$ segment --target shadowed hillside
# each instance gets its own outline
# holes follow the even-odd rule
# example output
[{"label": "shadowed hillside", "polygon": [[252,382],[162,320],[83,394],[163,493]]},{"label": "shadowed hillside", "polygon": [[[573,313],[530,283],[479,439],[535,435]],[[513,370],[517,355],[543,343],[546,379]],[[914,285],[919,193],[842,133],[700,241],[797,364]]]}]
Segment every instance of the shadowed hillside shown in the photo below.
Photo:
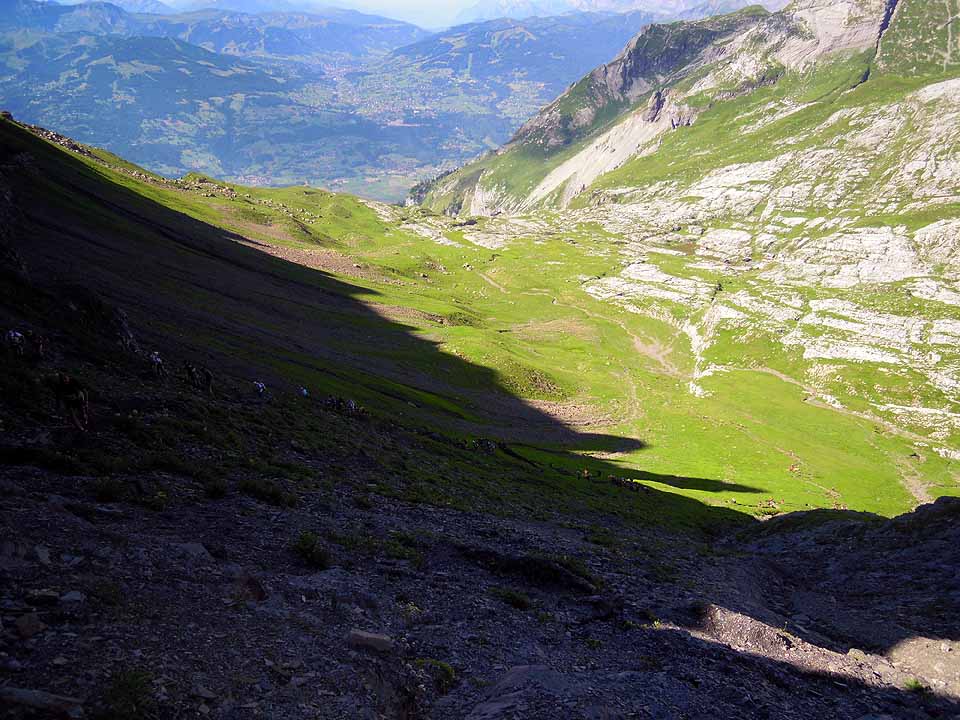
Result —
[{"label": "shadowed hillside", "polygon": [[[450,442],[470,443],[477,438],[524,443],[505,455],[528,473],[540,465],[519,455],[530,442],[550,450],[544,457],[570,475],[560,481],[596,494],[596,485],[573,477],[584,461],[565,453],[571,449],[630,451],[644,447],[642,441],[588,432],[568,426],[504,389],[498,373],[443,352],[393,317],[404,310],[374,303],[377,295],[326,273],[274,257],[259,248],[260,243],[172,210],[115,181],[106,173],[34,137],[11,122],[2,123],[3,175],[21,180],[7,189],[14,218],[7,243],[28,268],[30,286],[12,285],[6,325],[20,327],[20,312],[39,334],[50,335],[55,361],[32,372],[34,380],[54,369],[83,374],[71,364],[90,368],[95,415],[110,423],[111,405],[128,406],[127,392],[147,403],[152,392],[161,406],[166,389],[143,386],[141,375],[150,373],[146,355],[158,349],[179,376],[184,360],[209,366],[243,410],[253,412],[254,380],[263,380],[278,397],[293,398],[299,386],[309,387],[319,406],[326,394],[354,399],[383,421],[450,432]],[[89,296],[125,313],[141,353],[119,353],[110,329],[76,322],[85,313],[79,300]],[[754,488],[713,480],[631,472],[586,461],[603,482],[599,495],[609,495],[608,473],[643,477],[677,487],[755,492]],[[374,215],[360,204],[332,207],[332,212]]]}]

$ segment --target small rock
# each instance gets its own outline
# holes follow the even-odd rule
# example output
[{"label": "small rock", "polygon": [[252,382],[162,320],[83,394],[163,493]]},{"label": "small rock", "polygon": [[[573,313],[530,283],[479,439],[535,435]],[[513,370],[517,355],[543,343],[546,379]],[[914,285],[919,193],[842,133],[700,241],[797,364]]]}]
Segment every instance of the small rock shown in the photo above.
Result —
[{"label": "small rock", "polygon": [[74,590],[66,593],[60,597],[60,602],[66,604],[77,604],[85,602],[86,598],[85,594],[79,591]]},{"label": "small rock", "polygon": [[33,551],[38,562],[45,566],[49,566],[51,563],[49,549],[43,546],[35,546]]},{"label": "small rock", "polygon": [[193,696],[201,698],[205,700],[212,700],[216,699],[217,695],[213,692],[207,688],[203,686],[198,686],[194,688],[193,692]]},{"label": "small rock", "polygon": [[17,631],[20,637],[25,640],[30,638],[44,631],[47,627],[40,619],[36,613],[31,613],[26,615],[21,616],[15,623]]},{"label": "small rock", "polygon": [[237,591],[238,599],[246,601],[262,602],[266,600],[268,596],[266,589],[260,580],[254,576],[248,573],[243,573],[237,580]]},{"label": "small rock", "polygon": [[199,543],[181,543],[174,546],[184,555],[190,559],[208,561],[212,562],[214,558],[203,544]]},{"label": "small rock", "polygon": [[352,629],[347,638],[348,643],[351,647],[369,649],[379,652],[390,652],[394,646],[394,641],[388,636],[380,634],[369,633],[356,629]]}]

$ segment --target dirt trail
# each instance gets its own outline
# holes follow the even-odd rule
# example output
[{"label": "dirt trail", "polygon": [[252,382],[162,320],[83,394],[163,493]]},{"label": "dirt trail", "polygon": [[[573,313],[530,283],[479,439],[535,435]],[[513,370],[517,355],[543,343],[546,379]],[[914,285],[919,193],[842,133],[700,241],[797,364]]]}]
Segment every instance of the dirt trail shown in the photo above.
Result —
[{"label": "dirt trail", "polygon": [[508,290],[506,289],[490,277],[487,273],[478,272],[478,274],[483,280],[496,289],[505,294],[509,294]]},{"label": "dirt trail", "polygon": [[635,349],[642,355],[656,361],[665,375],[683,379],[687,375],[667,358],[672,351],[672,346],[666,347],[657,341],[651,341],[632,332],[623,321],[608,317],[591,311],[579,306],[560,302],[551,293],[527,291],[520,294],[525,295],[547,297],[553,298],[555,305],[579,312],[590,318],[611,323],[621,328],[631,340]]},{"label": "dirt trail", "polygon": [[901,458],[895,461],[903,484],[915,499],[917,506],[927,504],[933,502],[934,498],[929,494],[927,485],[923,482],[922,478],[915,468],[911,467],[909,463],[906,459]]}]

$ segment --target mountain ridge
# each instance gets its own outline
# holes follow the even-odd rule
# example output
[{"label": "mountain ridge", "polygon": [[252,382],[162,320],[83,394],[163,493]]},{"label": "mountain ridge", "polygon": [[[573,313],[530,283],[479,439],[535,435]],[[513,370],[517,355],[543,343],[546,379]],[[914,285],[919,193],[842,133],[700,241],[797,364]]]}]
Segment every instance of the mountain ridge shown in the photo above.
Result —
[{"label": "mountain ridge", "polygon": [[[702,21],[650,26],[629,44],[617,59],[594,70],[534,117],[494,157],[477,165],[493,177],[511,154],[539,158],[545,171],[532,186],[525,186],[526,197],[505,198],[505,204],[493,209],[517,211],[538,204],[563,187],[561,204],[566,204],[603,174],[612,171],[638,153],[657,151],[655,142],[664,132],[693,123],[702,111],[768,84],[776,84],[788,73],[807,73],[818,64],[867,52],[878,59],[865,62],[859,82],[868,81],[872,66],[890,64],[879,55],[881,42],[905,2],[829,3],[801,0],[772,16],[747,9],[740,13]],[[492,188],[481,188],[476,204],[460,193],[455,203],[482,215]],[[593,137],[594,146],[579,148],[579,157],[560,158],[574,142]],[[664,52],[663,43],[687,43],[696,56]],[[664,61],[675,61],[672,78],[662,74]],[[733,23],[726,31],[711,36],[709,27]],[[648,104],[640,109],[633,105],[640,100]],[[745,32],[744,38],[734,38],[735,32]],[[464,172],[478,177],[469,166]],[[459,183],[459,175],[446,182]]]},{"label": "mountain ridge", "polygon": [[[534,16],[558,15],[567,12],[610,12],[614,13],[645,12],[662,17],[693,17],[731,12],[755,3],[748,0],[523,0],[486,0],[464,10],[458,16],[461,22],[473,22],[479,20],[489,20],[503,17],[519,19]],[[790,0],[764,0],[763,4],[773,9],[781,9]]]}]

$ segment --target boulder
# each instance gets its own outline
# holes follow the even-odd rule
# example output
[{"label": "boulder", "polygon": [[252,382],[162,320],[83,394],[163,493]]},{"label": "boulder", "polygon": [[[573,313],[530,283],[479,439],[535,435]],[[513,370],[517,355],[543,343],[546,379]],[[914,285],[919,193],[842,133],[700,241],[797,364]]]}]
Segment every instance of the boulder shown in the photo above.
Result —
[{"label": "boulder", "polygon": [[47,627],[40,619],[38,613],[29,613],[18,618],[15,624],[19,636],[24,640],[29,639],[43,632]]},{"label": "boulder", "polygon": [[382,653],[389,652],[394,648],[395,644],[392,638],[385,635],[365,632],[357,629],[352,629],[347,638],[348,644],[352,647],[371,650]]}]

